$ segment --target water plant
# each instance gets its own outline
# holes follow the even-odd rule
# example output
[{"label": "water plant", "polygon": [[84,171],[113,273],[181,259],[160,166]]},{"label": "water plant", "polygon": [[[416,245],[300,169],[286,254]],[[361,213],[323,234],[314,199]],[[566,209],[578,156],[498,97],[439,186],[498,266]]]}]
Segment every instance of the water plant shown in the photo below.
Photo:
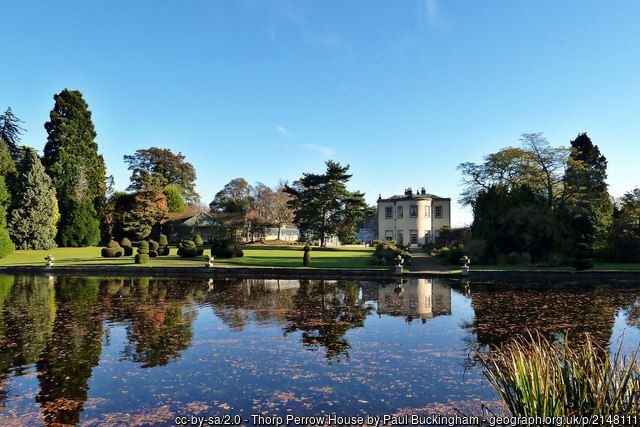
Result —
[{"label": "water plant", "polygon": [[488,354],[479,355],[486,378],[499,395],[512,416],[616,416],[637,414],[640,410],[640,368],[638,360],[638,349],[626,356],[622,349],[622,343],[612,355],[599,346],[587,335],[583,344],[572,346],[566,338],[562,344],[551,342],[539,333],[515,339]]}]

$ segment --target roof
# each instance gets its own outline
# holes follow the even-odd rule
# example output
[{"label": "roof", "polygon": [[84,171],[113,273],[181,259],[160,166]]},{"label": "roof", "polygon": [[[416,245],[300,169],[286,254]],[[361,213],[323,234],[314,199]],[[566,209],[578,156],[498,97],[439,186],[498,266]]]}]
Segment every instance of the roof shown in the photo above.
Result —
[{"label": "roof", "polygon": [[414,194],[408,195],[394,195],[388,198],[378,198],[378,202],[390,201],[417,200],[429,200],[427,199],[435,200],[439,200],[450,201],[450,198],[445,198],[432,194],[427,193],[423,194]]},{"label": "roof", "polygon": [[223,223],[218,219],[206,212],[199,212],[194,215],[188,216],[186,217],[182,216],[178,218],[170,220],[169,222],[172,226],[177,227],[197,227],[218,226]]}]

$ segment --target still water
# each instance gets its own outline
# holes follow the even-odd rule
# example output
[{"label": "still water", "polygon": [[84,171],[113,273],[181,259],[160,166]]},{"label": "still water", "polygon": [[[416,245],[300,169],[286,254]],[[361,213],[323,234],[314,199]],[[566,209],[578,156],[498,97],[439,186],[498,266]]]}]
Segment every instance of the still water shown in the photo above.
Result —
[{"label": "still water", "polygon": [[640,342],[640,283],[584,284],[468,284],[431,279],[415,279],[400,281],[220,279],[100,278],[57,276],[0,276],[0,425],[171,425],[176,416],[229,414],[310,415],[331,414],[348,415],[480,413],[483,404],[498,412],[502,410],[495,394],[484,381],[481,368],[470,355],[474,350],[490,348],[530,329],[560,340],[566,330],[576,341],[587,332],[604,348],[622,341],[630,350]]}]

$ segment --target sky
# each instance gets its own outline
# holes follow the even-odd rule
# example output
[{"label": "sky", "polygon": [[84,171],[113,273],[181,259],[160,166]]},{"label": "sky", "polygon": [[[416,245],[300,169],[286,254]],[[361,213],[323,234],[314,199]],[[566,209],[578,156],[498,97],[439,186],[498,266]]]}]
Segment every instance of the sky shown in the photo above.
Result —
[{"label": "sky", "polygon": [[206,204],[233,177],[275,186],[280,179],[295,180],[305,172],[322,172],[328,158],[351,166],[350,189],[363,191],[372,205],[378,197],[402,193],[406,187],[426,187],[428,192],[453,199],[452,221],[455,226],[471,223],[471,212],[456,203],[461,189],[457,164],[467,161],[481,162],[483,156],[504,147],[517,145],[521,132],[543,132],[552,145],[566,145],[581,132],[587,132],[608,159],[610,192],[617,197],[640,184],[640,1],[456,1],[452,0],[340,1],[239,0],[235,1],[119,0],[19,1],[4,3],[0,13],[0,43],[3,59],[0,69],[0,109],[11,108],[24,122],[23,144],[42,150],[47,136],[43,126],[53,105],[53,95],[65,88],[81,90],[92,112],[99,146],[118,189],[126,189],[130,176],[122,157],[140,148],[161,147],[183,153],[198,171],[197,190]]}]

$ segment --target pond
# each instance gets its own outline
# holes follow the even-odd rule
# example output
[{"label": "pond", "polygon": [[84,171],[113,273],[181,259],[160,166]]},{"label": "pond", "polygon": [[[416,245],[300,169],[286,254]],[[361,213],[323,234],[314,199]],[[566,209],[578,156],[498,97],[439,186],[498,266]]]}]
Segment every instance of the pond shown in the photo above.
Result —
[{"label": "pond", "polygon": [[0,276],[0,425],[80,424],[85,425],[173,425],[176,416],[238,415],[252,425],[251,415],[351,415],[480,413],[483,404],[500,412],[500,405],[470,353],[479,348],[488,348],[534,328],[557,340],[567,331],[577,340],[587,332],[603,347],[614,345],[621,339],[629,350],[640,341],[640,284],[467,284],[436,279],[416,279],[392,281],[230,279],[95,278],[62,276]]}]

